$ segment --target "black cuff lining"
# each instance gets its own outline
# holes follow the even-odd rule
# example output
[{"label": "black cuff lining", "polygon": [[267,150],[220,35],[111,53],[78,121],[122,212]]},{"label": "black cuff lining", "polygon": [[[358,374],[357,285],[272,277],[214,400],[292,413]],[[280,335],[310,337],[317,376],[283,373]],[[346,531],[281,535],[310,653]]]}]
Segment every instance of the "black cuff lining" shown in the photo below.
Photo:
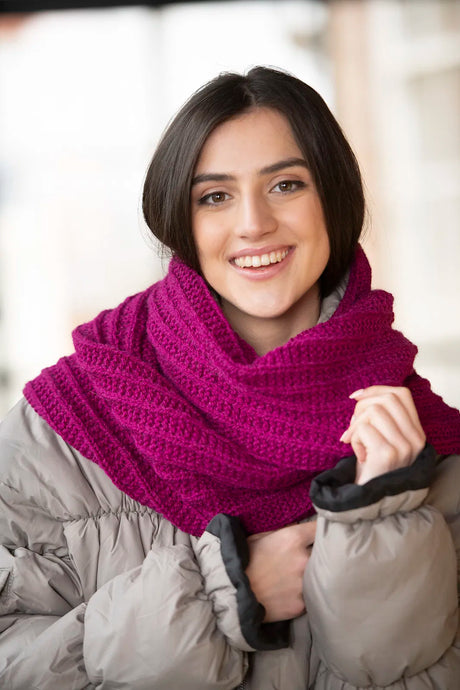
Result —
[{"label": "black cuff lining", "polygon": [[356,458],[353,456],[342,459],[333,469],[323,472],[312,481],[310,492],[311,499],[315,506],[334,512],[341,512],[372,505],[386,496],[393,496],[409,490],[416,490],[429,487],[434,475],[436,464],[436,453],[433,447],[427,444],[417,457],[412,465],[394,470],[379,476],[362,485],[354,484],[356,469]]},{"label": "black cuff lining", "polygon": [[238,615],[243,636],[251,647],[258,650],[272,650],[287,647],[289,643],[289,621],[285,621],[270,623],[263,623],[265,612],[263,605],[258,602],[251,589],[249,581],[245,572],[249,562],[249,551],[245,532],[240,520],[236,517],[218,513],[209,523],[206,530],[220,539],[222,556],[227,573],[236,590]]}]

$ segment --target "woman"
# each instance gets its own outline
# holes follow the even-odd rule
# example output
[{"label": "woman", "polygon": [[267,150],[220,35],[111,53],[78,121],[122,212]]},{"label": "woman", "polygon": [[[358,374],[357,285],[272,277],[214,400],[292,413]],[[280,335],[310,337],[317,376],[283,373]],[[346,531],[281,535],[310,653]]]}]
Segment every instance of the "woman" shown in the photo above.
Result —
[{"label": "woman", "polygon": [[25,396],[3,423],[1,456],[0,685],[7,688],[248,689],[458,688],[460,680],[460,642],[457,632],[457,556],[460,545],[458,471],[460,415],[446,405],[412,369],[416,348],[392,328],[391,296],[370,289],[370,269],[358,242],[365,212],[359,169],[340,128],[318,94],[297,79],[276,70],[255,67],[247,76],[221,75],[192,96],[166,130],[150,165],[144,188],[144,213],[151,230],[174,254],[167,278],[74,331],[75,355],[62,359],[25,387]]}]

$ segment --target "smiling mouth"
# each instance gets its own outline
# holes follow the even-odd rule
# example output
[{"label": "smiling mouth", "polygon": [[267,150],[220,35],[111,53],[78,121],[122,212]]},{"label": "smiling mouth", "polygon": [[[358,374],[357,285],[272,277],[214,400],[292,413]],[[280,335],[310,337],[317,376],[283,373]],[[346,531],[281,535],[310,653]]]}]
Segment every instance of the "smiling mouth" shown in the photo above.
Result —
[{"label": "smiling mouth", "polygon": [[289,252],[289,248],[284,250],[272,251],[272,252],[259,255],[250,256],[248,255],[239,257],[232,259],[232,263],[233,263],[240,268],[249,268],[247,269],[265,267],[270,265],[279,263],[285,259]]}]

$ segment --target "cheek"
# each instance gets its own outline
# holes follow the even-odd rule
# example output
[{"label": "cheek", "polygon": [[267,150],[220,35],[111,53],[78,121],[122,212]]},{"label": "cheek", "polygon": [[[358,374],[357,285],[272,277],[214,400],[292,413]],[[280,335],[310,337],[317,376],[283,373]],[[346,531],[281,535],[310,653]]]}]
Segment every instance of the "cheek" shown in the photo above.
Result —
[{"label": "cheek", "polygon": [[192,233],[198,257],[199,265],[204,278],[212,285],[222,271],[222,266],[218,263],[223,254],[222,249],[222,244],[218,232],[215,232],[215,228],[206,227],[202,222],[199,226],[194,226]]},{"label": "cheek", "polygon": [[206,229],[203,223],[199,220],[192,218],[192,235],[198,256],[201,263],[201,257],[206,253],[206,249],[209,245],[206,234]]},{"label": "cheek", "polygon": [[311,237],[321,251],[323,257],[326,253],[329,259],[330,249],[330,243],[323,212],[319,200],[316,201],[311,211]]},{"label": "cheek", "polygon": [[330,252],[330,245],[329,236],[325,225],[323,223],[318,229],[318,240],[321,245],[323,249],[323,253],[327,253],[327,257],[329,260]]},{"label": "cheek", "polygon": [[210,260],[214,258],[218,258],[219,254],[223,251],[225,244],[225,237],[223,231],[219,228],[219,224],[213,219],[201,219],[196,222],[192,222],[192,233],[199,258],[205,260]]},{"label": "cheek", "polygon": [[316,238],[321,235],[322,231],[325,230],[325,223],[324,216],[319,198],[314,195],[310,197],[299,199],[298,203],[294,203],[282,210],[283,216],[283,221],[288,224],[291,228],[295,229],[298,234],[306,239],[310,238]]},{"label": "cheek", "polygon": [[317,269],[320,276],[326,268],[329,261],[331,252],[329,238],[327,233],[326,228],[323,227],[319,233],[317,244],[316,261]]}]

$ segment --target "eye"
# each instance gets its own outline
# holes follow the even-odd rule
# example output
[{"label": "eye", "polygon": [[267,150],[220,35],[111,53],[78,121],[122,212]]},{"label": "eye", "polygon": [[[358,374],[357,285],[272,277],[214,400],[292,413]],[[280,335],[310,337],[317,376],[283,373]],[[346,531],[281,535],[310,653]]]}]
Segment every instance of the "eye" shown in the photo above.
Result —
[{"label": "eye", "polygon": [[199,205],[220,205],[230,197],[230,195],[224,192],[220,191],[216,191],[205,195],[199,199]]},{"label": "eye", "polygon": [[306,187],[306,185],[303,181],[299,180],[283,180],[273,187],[273,191],[283,193],[288,193],[293,192]]}]

